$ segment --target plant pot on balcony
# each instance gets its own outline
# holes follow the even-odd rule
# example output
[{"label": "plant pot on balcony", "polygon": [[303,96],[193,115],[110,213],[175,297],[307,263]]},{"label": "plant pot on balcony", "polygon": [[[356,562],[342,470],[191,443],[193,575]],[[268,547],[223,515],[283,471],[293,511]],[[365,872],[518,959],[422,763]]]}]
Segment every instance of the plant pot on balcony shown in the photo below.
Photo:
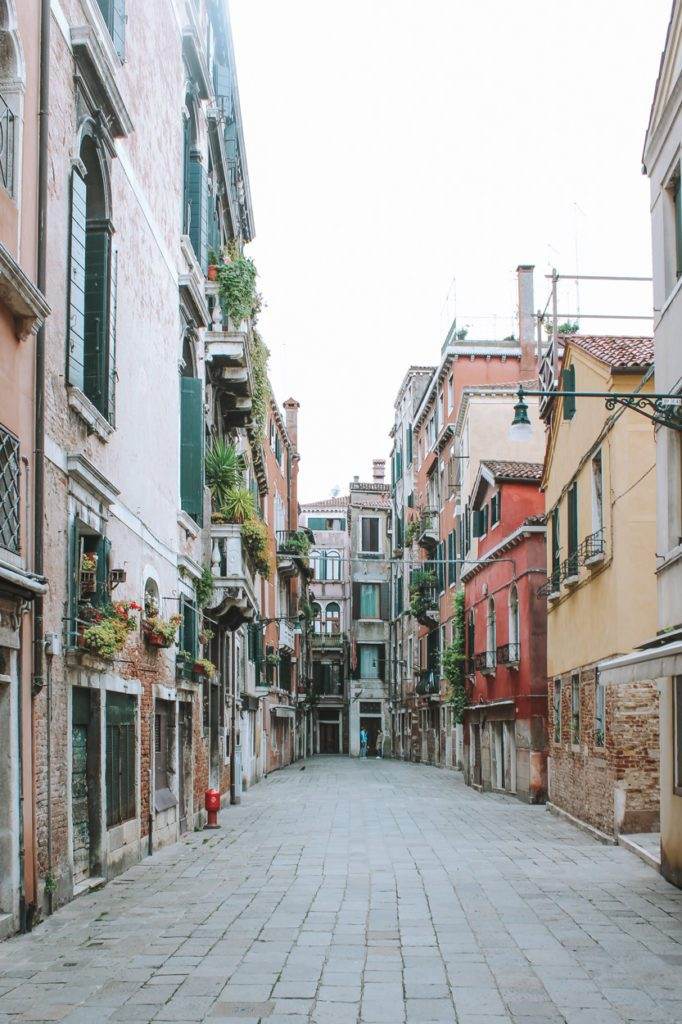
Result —
[{"label": "plant pot on balcony", "polygon": [[89,595],[95,593],[96,589],[96,572],[89,570],[81,570],[80,575],[80,593],[83,595]]},{"label": "plant pot on balcony", "polygon": [[167,641],[164,637],[159,634],[151,632],[145,632],[144,636],[147,643],[150,647],[159,648],[168,648],[172,645],[173,641]]},{"label": "plant pot on balcony", "polygon": [[207,279],[212,282],[216,281],[218,276],[218,266],[215,264],[209,264],[207,270]]}]

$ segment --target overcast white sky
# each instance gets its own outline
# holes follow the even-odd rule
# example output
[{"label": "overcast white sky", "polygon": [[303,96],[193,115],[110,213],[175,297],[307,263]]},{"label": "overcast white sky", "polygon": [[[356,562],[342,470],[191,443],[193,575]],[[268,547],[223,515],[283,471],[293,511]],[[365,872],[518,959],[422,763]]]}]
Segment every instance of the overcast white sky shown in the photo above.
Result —
[{"label": "overcast white sky", "polygon": [[[388,454],[395,394],[410,363],[437,363],[447,326],[454,313],[472,338],[503,337],[515,329],[515,266],[535,263],[536,305],[544,306],[547,270],[589,273],[649,275],[651,265],[647,182],[641,173],[642,146],[671,0],[270,0],[230,0],[257,237],[248,250],[256,261],[266,305],[259,324],[271,352],[271,378],[279,403],[291,395],[300,400],[301,502],[328,496],[335,485],[345,490],[354,473],[371,480],[371,459]],[[648,287],[619,285],[615,291],[564,288],[561,305],[587,312],[651,312]],[[624,333],[649,333],[650,323],[608,324]],[[580,329],[599,333],[606,325],[582,319]]]}]

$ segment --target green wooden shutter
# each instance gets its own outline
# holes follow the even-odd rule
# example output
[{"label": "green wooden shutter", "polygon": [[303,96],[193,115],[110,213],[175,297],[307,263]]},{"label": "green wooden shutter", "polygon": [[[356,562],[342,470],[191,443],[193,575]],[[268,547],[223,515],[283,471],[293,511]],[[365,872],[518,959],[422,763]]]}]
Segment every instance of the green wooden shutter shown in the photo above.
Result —
[{"label": "green wooden shutter", "polygon": [[559,510],[557,506],[551,513],[551,546],[552,574],[558,573],[560,564],[560,535]]},{"label": "green wooden shutter", "polygon": [[104,417],[108,415],[107,391],[108,381],[109,298],[110,281],[109,270],[110,248],[110,235],[107,228],[88,228],[86,235],[85,280],[84,393]]},{"label": "green wooden shutter", "polygon": [[86,183],[75,168],[72,172],[71,187],[70,234],[69,249],[69,274],[67,364],[67,378],[69,383],[84,391],[85,283],[86,222]]},{"label": "green wooden shutter", "polygon": [[201,160],[190,155],[188,171],[187,200],[189,207],[189,235],[198,262],[205,272],[207,267],[207,214],[208,200],[207,177],[206,170]]},{"label": "green wooden shutter", "polygon": [[203,449],[204,435],[202,385],[200,379],[181,377],[181,455],[180,476],[181,508],[191,516],[199,525],[203,525],[204,454]]},{"label": "green wooden shutter", "polygon": [[[562,390],[570,392],[575,392],[575,366],[564,367],[562,378]],[[574,394],[563,396],[563,418],[568,421],[574,417],[576,409],[576,402]]]},{"label": "green wooden shutter", "polygon": [[189,652],[192,658],[196,659],[198,652],[197,610],[193,601],[181,594],[180,607],[180,613],[182,617],[181,632],[181,649]]},{"label": "green wooden shutter", "polygon": [[483,527],[483,514],[481,510],[472,510],[472,535],[474,538],[478,538],[482,536],[484,532]]},{"label": "green wooden shutter", "polygon": [[117,289],[118,251],[112,254],[111,282],[109,308],[109,337],[107,374],[108,372],[107,393],[107,418],[111,426],[115,425],[115,404],[117,375],[116,370],[116,339],[117,317]]},{"label": "green wooden shutter", "polygon": [[111,4],[111,33],[116,53],[122,61],[125,56],[125,29],[126,25],[125,0],[110,0]]},{"label": "green wooden shutter", "polygon": [[390,585],[387,583],[380,583],[380,618],[385,621],[390,620]]},{"label": "green wooden shutter", "polygon": [[326,530],[326,519],[322,517],[309,517],[308,520],[307,525],[309,529],[315,531],[315,530],[322,531]]},{"label": "green wooden shutter", "polygon": [[213,67],[213,74],[214,90],[217,105],[220,109],[222,114],[227,117],[231,113],[232,107],[232,78],[229,67],[219,64],[216,60]]},{"label": "green wooden shutter", "polygon": [[69,613],[69,621],[67,635],[67,647],[76,646],[77,630],[76,620],[78,616],[78,605],[80,593],[80,539],[77,520],[74,516],[69,528],[69,587],[68,591]]},{"label": "green wooden shutter", "polygon": [[677,279],[682,275],[682,177],[678,173],[674,194],[675,218],[676,263]]},{"label": "green wooden shutter", "polygon": [[406,434],[406,440],[407,462],[408,466],[412,463],[413,459],[413,434],[412,429],[408,427]]},{"label": "green wooden shutter", "polygon": [[100,607],[109,603],[110,597],[109,581],[111,542],[106,537],[99,537],[97,543],[96,591],[91,602],[96,606]]},{"label": "green wooden shutter", "polygon": [[361,617],[361,595],[362,591],[361,589],[362,585],[360,583],[354,582],[352,585],[352,617],[355,621]]},{"label": "green wooden shutter", "polygon": [[578,546],[578,516],[577,493],[577,482],[574,482],[568,490],[568,553],[569,557],[577,552]]},{"label": "green wooden shutter", "polygon": [[386,652],[384,644],[378,646],[378,678],[383,681],[386,681]]}]

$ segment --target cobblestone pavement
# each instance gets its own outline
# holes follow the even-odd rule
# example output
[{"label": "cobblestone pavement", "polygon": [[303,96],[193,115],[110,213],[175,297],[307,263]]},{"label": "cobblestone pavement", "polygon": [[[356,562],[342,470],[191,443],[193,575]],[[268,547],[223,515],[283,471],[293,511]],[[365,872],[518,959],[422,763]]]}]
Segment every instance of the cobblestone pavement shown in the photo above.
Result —
[{"label": "cobblestone pavement", "polygon": [[262,1024],[426,1024],[430,1022],[545,1024],[617,1024],[621,1022],[682,1021],[682,894],[625,849],[601,845],[542,809],[466,789],[458,774],[402,763],[323,758],[277,773],[247,793],[241,807],[222,812],[222,831],[197,833],[145,861],[101,890],[74,901],[29,935],[0,944],[0,1021],[63,1021],[69,1024],[167,1021]]}]

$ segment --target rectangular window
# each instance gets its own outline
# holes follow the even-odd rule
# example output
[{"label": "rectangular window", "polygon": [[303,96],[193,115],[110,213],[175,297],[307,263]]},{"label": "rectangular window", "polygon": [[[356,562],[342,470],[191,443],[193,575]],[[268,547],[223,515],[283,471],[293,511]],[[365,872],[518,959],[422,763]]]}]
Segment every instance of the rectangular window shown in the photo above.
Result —
[{"label": "rectangular window", "polygon": [[366,553],[377,553],[380,551],[379,540],[379,519],[376,517],[362,517],[361,522],[361,550]]},{"label": "rectangular window", "polygon": [[20,451],[18,439],[0,425],[0,547],[16,554],[20,552]]},{"label": "rectangular window", "polygon": [[125,0],[96,0],[100,9],[112,39],[118,57],[123,60],[125,53],[125,27],[126,21]]},{"label": "rectangular window", "polygon": [[408,677],[411,677],[413,670],[413,648],[414,644],[413,637],[409,637],[408,640],[407,667],[407,673]]},{"label": "rectangular window", "polygon": [[409,425],[406,429],[406,463],[408,466],[412,464],[413,460],[413,432]]},{"label": "rectangular window", "polygon": [[457,551],[456,536],[456,531],[452,530],[448,536],[448,578],[449,586],[455,585],[457,580],[457,562],[456,555]]},{"label": "rectangular window", "polygon": [[372,583],[370,584],[361,584],[360,605],[361,618],[366,619],[378,619],[380,616],[380,588],[379,584]]},{"label": "rectangular window", "polygon": [[452,412],[454,408],[454,378],[452,374],[448,379],[448,411]]},{"label": "rectangular window", "polygon": [[578,501],[577,480],[568,488],[567,500],[568,522],[568,557],[571,562],[570,569],[571,573],[578,571],[577,559],[578,545]]},{"label": "rectangular window", "polygon": [[358,644],[359,660],[359,668],[360,678],[369,680],[374,679],[383,679],[384,667],[383,649],[382,645],[372,644]]},{"label": "rectangular window", "polygon": [[593,532],[598,532],[602,530],[603,526],[603,482],[602,459],[601,448],[595,455],[592,460],[592,524]]},{"label": "rectangular window", "polygon": [[555,679],[553,689],[553,711],[554,733],[554,743],[561,743],[561,710],[562,684],[560,679]]},{"label": "rectangular window", "polygon": [[571,743],[578,746],[580,742],[580,677],[577,673],[572,675],[571,680]]},{"label": "rectangular window", "polygon": [[599,678],[598,671],[596,670],[595,701],[594,747],[604,748],[605,744],[605,689],[604,685]]},{"label": "rectangular window", "polygon": [[559,510],[558,506],[552,510],[550,519],[551,531],[551,566],[552,576],[556,583],[557,589],[559,584],[558,581],[560,566],[560,537]]},{"label": "rectangular window", "polygon": [[496,494],[492,496],[490,504],[490,523],[492,527],[500,521],[500,500],[501,496],[499,491]]},{"label": "rectangular window", "polygon": [[682,274],[682,177],[678,168],[673,184],[672,191],[674,214],[674,229],[675,245],[676,267],[676,279],[679,279]]},{"label": "rectangular window", "polygon": [[109,692],[106,696],[106,772],[107,826],[112,827],[135,817],[136,811],[135,791],[136,787],[136,742],[135,738],[137,701],[135,697]]}]

